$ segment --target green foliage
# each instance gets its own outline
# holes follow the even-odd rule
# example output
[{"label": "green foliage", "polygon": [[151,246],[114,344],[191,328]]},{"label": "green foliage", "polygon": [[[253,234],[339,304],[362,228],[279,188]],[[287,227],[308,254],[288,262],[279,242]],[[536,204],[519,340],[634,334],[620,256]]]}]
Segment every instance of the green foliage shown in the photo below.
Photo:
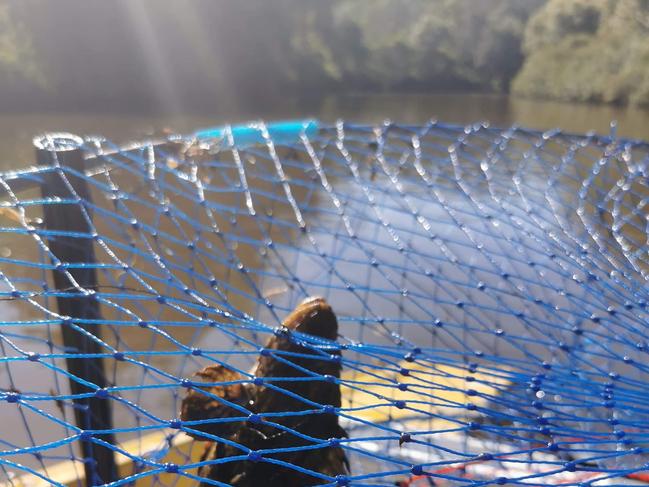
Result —
[{"label": "green foliage", "polygon": [[[335,2],[326,2],[332,6],[331,15],[320,17],[325,22],[313,24],[306,36],[317,37],[317,42],[298,42],[311,48],[310,52],[325,58],[325,73],[333,79],[382,88],[424,87],[429,88],[476,88],[486,90],[504,90],[522,63],[521,41],[527,19],[532,12],[542,4],[543,0],[408,0],[339,0]],[[318,35],[313,32],[325,32],[329,35]]]},{"label": "green foliage", "polygon": [[525,33],[524,48],[526,59],[523,67],[512,85],[513,91],[522,95],[545,98],[649,105],[649,16],[649,2],[642,0],[551,0],[530,19]]},{"label": "green foliage", "polygon": [[0,83],[7,85],[14,85],[24,81],[29,81],[43,85],[44,79],[37,65],[29,36],[22,24],[16,22],[8,4],[0,0]]},{"label": "green foliage", "polygon": [[243,102],[253,106],[290,95],[320,96],[335,90],[444,90],[513,91],[528,96],[588,101],[649,104],[649,0],[182,0],[55,0],[0,0],[0,103],[10,99],[18,108],[25,104],[95,108],[120,104],[135,109],[154,107],[166,109],[242,109]]}]

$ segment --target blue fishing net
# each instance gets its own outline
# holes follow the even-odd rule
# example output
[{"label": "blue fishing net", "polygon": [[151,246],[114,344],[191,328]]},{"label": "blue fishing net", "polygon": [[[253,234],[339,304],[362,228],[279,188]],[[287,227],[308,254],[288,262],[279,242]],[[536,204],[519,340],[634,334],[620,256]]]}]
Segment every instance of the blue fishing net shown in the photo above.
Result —
[{"label": "blue fishing net", "polygon": [[[50,164],[0,174],[0,478],[8,485],[128,484],[157,485],[228,484],[199,474],[197,467],[229,462],[272,463],[283,445],[253,451],[234,437],[223,439],[241,452],[236,458],[203,453],[206,444],[187,435],[201,424],[180,419],[181,402],[190,390],[201,393],[193,373],[213,364],[239,372],[236,384],[253,384],[255,364],[287,315],[309,296],[325,297],[338,319],[338,338],[333,342],[298,336],[302,348],[340,361],[340,377],[308,375],[301,380],[336,383],[342,396],[340,407],[312,403],[301,415],[336,414],[347,436],[305,439],[293,452],[340,447],[349,461],[350,470],[336,476],[289,459],[276,467],[311,474],[311,485],[635,485],[649,478],[649,410],[647,352],[649,144],[610,136],[493,128],[485,123],[459,127],[433,121],[420,127],[389,123],[373,126],[308,121],[220,128],[124,146],[96,137],[78,140],[55,135],[41,140]],[[67,145],[81,148],[87,161],[82,169],[64,162]],[[102,478],[103,457],[116,459],[114,478]],[[296,413],[288,407],[256,420],[277,421]],[[88,419],[101,414],[109,414],[105,429]],[[251,421],[245,406],[239,411],[240,421]],[[281,361],[297,362],[296,356],[284,354]],[[66,334],[80,341],[77,347],[65,340]]]}]

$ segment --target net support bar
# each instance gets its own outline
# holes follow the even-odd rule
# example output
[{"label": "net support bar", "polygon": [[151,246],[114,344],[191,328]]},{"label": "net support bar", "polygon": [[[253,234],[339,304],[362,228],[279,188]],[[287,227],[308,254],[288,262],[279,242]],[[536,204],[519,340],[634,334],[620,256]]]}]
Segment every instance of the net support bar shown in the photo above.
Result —
[{"label": "net support bar", "polygon": [[[89,206],[90,194],[86,181],[72,174],[69,169],[84,174],[83,140],[71,134],[47,134],[34,139],[38,164],[53,166],[54,170],[44,175],[41,191],[44,199],[76,200],[80,203],[43,205],[44,224],[48,231],[65,232],[50,237],[48,242],[54,267],[52,273],[56,290],[66,295],[57,297],[58,310],[62,317],[61,330],[64,345],[71,355],[66,359],[71,393],[77,395],[94,392],[94,397],[74,399],[74,409],[76,424],[81,430],[90,432],[112,429],[110,396],[105,390],[107,383],[102,360],[98,358],[78,358],[74,355],[97,354],[102,352],[100,345],[89,337],[100,337],[99,325],[79,322],[83,320],[96,320],[100,318],[99,303],[94,295],[97,285],[96,269],[91,265],[96,262],[93,248],[92,229]],[[93,442],[94,437],[114,445],[115,441],[112,434],[86,433],[81,443],[87,485],[98,485],[116,480],[117,476],[113,450]],[[84,267],[68,266],[75,263],[84,263]],[[78,379],[97,386],[93,388],[82,383]],[[84,233],[88,238],[77,238]]]}]

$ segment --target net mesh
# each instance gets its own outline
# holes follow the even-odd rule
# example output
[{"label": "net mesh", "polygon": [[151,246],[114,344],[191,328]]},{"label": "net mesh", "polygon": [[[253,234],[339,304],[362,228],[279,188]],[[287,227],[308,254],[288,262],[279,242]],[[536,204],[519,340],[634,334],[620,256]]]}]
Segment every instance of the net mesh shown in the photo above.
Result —
[{"label": "net mesh", "polygon": [[[83,444],[112,449],[119,467],[117,485],[247,484],[240,479],[205,478],[196,467],[237,462],[243,465],[269,464],[310,475],[309,485],[552,485],[632,485],[646,479],[649,439],[647,309],[649,261],[647,251],[648,143],[605,136],[493,128],[484,123],[461,127],[432,121],[424,125],[356,125],[342,122],[324,126],[305,125],[292,139],[260,122],[249,127],[249,138],[229,128],[122,148],[102,138],[86,138],[82,147],[94,162],[85,173],[60,163],[0,175],[0,419],[0,474],[7,485],[83,484],[85,466],[94,464]],[[302,348],[341,362],[340,378],[307,373],[302,379],[318,387],[325,380],[336,384],[342,396],[340,407],[314,403],[299,413],[307,417],[334,412],[347,435],[308,437],[298,446],[276,440],[270,448],[254,450],[233,436],[224,438],[240,456],[220,456],[186,435],[202,424],[180,421],[181,402],[190,389],[199,393],[193,373],[210,365],[223,365],[241,377],[219,385],[253,384],[255,363],[288,314],[307,296],[323,296],[338,317],[338,339],[326,343],[301,337]],[[276,453],[322,450],[332,446],[343,450],[351,467],[340,475]],[[86,429],[75,420],[85,397],[113,409],[110,430]],[[70,390],[71,363],[103,363],[106,382],[102,387],[79,378],[86,390]],[[89,242],[95,256],[64,261],[52,248],[60,240]],[[51,229],[42,220],[74,208],[87,231]],[[61,312],[56,299],[96,302],[101,314],[79,318]],[[65,329],[77,331],[94,344],[93,353],[64,344]],[[296,412],[279,408],[260,419],[277,425]],[[59,179],[58,196],[41,196],[40,187],[53,175]],[[90,289],[72,275],[93,268],[98,282]],[[234,415],[249,423],[251,412],[244,406]],[[53,278],[65,274],[71,285],[61,289]],[[299,361],[294,353],[274,357],[290,364]],[[74,190],[81,179],[89,188],[83,195]]]}]

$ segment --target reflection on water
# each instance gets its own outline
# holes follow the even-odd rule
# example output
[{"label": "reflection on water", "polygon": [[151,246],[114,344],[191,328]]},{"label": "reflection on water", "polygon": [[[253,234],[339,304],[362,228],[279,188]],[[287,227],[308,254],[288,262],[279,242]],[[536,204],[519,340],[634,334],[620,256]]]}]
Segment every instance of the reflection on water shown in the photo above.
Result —
[{"label": "reflection on water", "polygon": [[[392,133],[377,155],[378,141],[368,145],[368,134],[357,134],[341,145],[326,137],[314,143],[313,151],[279,149],[283,178],[265,147],[185,159],[172,151],[158,153],[152,181],[148,158],[115,157],[119,170],[100,171],[93,181],[94,221],[98,234],[99,287],[107,349],[127,352],[126,361],[105,357],[109,380],[121,388],[115,406],[116,427],[155,426],[176,416],[181,388],[178,380],[216,359],[247,371],[271,330],[306,295],[324,295],[340,317],[342,342],[394,346],[397,350],[424,347],[439,360],[451,363],[471,360],[498,366],[504,356],[522,370],[545,361],[589,371],[611,368],[621,354],[632,358],[641,352],[626,345],[637,342],[633,325],[644,319],[628,309],[603,322],[588,319],[643,293],[638,287],[647,264],[640,225],[624,218],[646,195],[646,187],[632,178],[615,193],[616,182],[642,154],[606,154],[605,148],[570,140],[507,139],[478,129],[456,145],[458,134],[439,132],[413,145],[410,133]],[[98,132],[121,140],[167,126],[182,131],[235,119],[315,116],[327,120],[344,117],[362,121],[397,120],[418,124],[433,116],[458,123],[490,118],[495,125],[560,126],[567,130],[607,132],[610,119],[618,119],[620,135],[648,138],[649,111],[523,101],[498,96],[447,96],[383,96],[335,98],[295,109],[295,103],[265,114],[221,114],[217,117],[15,116],[1,118],[5,164],[32,160],[28,139],[36,131],[57,129],[83,133]],[[5,262],[1,270],[19,290],[33,292],[29,300],[0,301],[2,320],[17,322],[4,327],[3,356],[18,356],[24,350],[45,354],[63,353],[55,302],[42,291],[52,284],[49,271]],[[46,395],[67,393],[67,379],[53,368],[65,366],[61,358],[52,358],[46,367],[28,361],[6,362],[0,370],[1,387]],[[2,439],[21,446],[44,443],[72,435],[72,430],[30,411],[1,403],[0,416],[8,423]],[[1,236],[0,255],[28,262],[48,262],[47,249],[28,234],[11,233]],[[73,422],[70,401],[38,401],[42,412]],[[42,216],[38,205],[24,206],[26,220],[37,222]],[[249,206],[236,157],[245,170],[253,207]],[[13,217],[0,214],[0,227],[21,227]],[[61,446],[52,455],[70,456],[73,447]],[[38,459],[22,455],[21,462],[39,466]],[[25,203],[39,194],[26,192],[19,197]],[[614,328],[620,340],[603,341]],[[134,414],[135,405],[153,416]],[[349,352],[348,359],[370,360]]]},{"label": "reflection on water", "polygon": [[543,130],[558,127],[571,132],[583,133],[593,130],[598,133],[609,134],[611,120],[618,120],[618,135],[632,138],[649,139],[649,111],[637,108],[530,100],[498,95],[464,94],[440,95],[361,95],[331,96],[320,99],[297,100],[290,97],[273,107],[266,107],[261,110],[252,110],[248,107],[240,111],[209,114],[185,113],[170,115],[99,113],[80,114],[76,113],[56,113],[0,114],[0,145],[2,152],[0,159],[0,170],[11,169],[31,164],[34,158],[31,143],[33,136],[45,131],[65,131],[81,134],[99,134],[117,141],[138,140],[167,128],[182,133],[190,132],[198,128],[227,123],[235,123],[262,118],[267,120],[314,117],[330,122],[342,118],[361,123],[376,123],[388,118],[397,122],[420,124],[432,118],[455,123],[469,123],[486,120],[497,126],[509,126],[513,124]]}]

